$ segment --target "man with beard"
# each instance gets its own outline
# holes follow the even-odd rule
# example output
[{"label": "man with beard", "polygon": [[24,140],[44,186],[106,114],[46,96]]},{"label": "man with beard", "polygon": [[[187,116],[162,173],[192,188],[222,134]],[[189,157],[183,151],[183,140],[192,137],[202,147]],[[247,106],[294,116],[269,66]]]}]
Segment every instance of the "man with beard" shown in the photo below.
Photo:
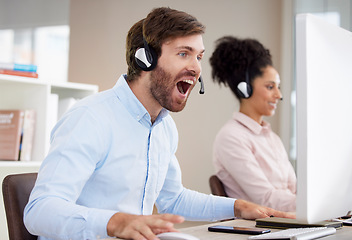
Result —
[{"label": "man with beard", "polygon": [[[32,234],[39,235],[39,239],[96,239],[111,236],[132,239],[156,239],[156,234],[168,231],[175,231],[174,224],[181,222],[185,219],[210,221],[238,217],[252,219],[271,216],[292,217],[291,215],[245,201],[208,195],[189,190],[182,186],[180,168],[175,156],[178,140],[177,128],[168,111],[178,112],[184,108],[188,97],[201,74],[201,61],[204,51],[202,36],[205,27],[193,17],[186,13],[168,8],[158,8],[151,11],[146,18],[136,23],[129,31],[126,46],[128,69],[127,75],[121,75],[115,86],[111,89],[83,99],[73,107],[59,120],[52,133],[50,152],[43,162],[36,183],[24,212],[25,225]],[[161,214],[152,216],[154,203]]]}]

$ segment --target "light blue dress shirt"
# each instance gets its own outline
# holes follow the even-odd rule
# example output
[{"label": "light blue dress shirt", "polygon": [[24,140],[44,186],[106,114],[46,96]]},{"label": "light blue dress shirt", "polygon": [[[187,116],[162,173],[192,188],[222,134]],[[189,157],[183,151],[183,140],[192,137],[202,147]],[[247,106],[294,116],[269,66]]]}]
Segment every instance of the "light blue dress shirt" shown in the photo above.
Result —
[{"label": "light blue dress shirt", "polygon": [[152,214],[154,203],[160,213],[171,213],[184,216],[188,220],[201,220],[210,221],[234,217],[234,199],[228,199],[200,193],[184,188],[181,182],[181,173],[179,164],[175,156],[178,142],[178,133],[174,122],[167,110],[163,109],[153,124],[149,114],[130,89],[125,79],[125,75],[121,75],[115,86],[111,89],[88,97],[80,101],[74,106],[58,121],[51,134],[51,148],[40,169],[36,183],[24,212],[24,219],[26,227],[32,234],[39,235],[39,239],[96,239],[108,237],[106,228],[109,220],[116,212],[147,215]]}]

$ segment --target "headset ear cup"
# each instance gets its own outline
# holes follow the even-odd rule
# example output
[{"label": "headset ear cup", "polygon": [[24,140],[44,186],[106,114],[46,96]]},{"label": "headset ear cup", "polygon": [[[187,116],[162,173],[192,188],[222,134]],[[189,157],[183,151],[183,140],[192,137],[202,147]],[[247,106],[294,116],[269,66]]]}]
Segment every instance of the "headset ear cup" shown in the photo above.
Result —
[{"label": "headset ear cup", "polygon": [[247,84],[247,82],[240,82],[237,86],[237,91],[238,95],[242,98],[245,98],[246,99],[251,97],[252,93],[252,88],[250,84]]},{"label": "headset ear cup", "polygon": [[157,55],[154,49],[149,46],[148,45],[148,49],[146,48],[140,48],[136,51],[135,56],[135,60],[138,66],[144,71],[150,71],[152,70],[156,67],[157,63]]}]

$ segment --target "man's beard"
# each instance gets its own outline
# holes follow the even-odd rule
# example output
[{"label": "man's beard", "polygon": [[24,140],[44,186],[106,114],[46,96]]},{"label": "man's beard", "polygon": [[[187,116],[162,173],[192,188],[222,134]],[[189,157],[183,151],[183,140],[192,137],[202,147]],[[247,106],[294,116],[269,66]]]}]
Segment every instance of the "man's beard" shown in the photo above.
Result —
[{"label": "man's beard", "polygon": [[173,91],[175,87],[176,81],[176,79],[172,79],[172,78],[171,74],[166,72],[162,67],[157,66],[151,73],[151,80],[150,91],[152,95],[158,102],[162,107],[172,112],[178,112],[184,109],[187,99],[181,102],[177,102],[173,101],[172,96]]}]

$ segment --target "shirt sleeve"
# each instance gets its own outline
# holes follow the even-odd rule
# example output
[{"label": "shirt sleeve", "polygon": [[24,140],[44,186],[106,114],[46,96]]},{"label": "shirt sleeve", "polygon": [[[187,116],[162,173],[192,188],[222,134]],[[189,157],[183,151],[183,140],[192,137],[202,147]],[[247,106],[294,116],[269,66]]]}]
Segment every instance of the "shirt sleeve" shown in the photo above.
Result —
[{"label": "shirt sleeve", "polygon": [[[217,137],[214,147],[215,158],[220,162],[222,169],[225,169],[226,173],[235,181],[244,193],[248,196],[247,200],[282,211],[294,211],[295,207],[296,195],[288,188],[276,188],[269,180],[266,175],[271,167],[264,168],[260,165],[253,152],[253,147],[248,139],[237,132],[227,130]],[[294,181],[292,175],[290,181]],[[226,187],[231,188],[231,185]]]},{"label": "shirt sleeve", "polygon": [[28,230],[33,234],[55,239],[94,239],[107,237],[107,223],[111,217],[116,212],[108,210],[89,208],[75,204],[86,182],[89,178],[101,159],[103,159],[102,153],[108,137],[103,135],[103,131],[92,114],[84,108],[79,108],[71,111],[69,119],[67,116],[60,120],[53,130],[51,148],[39,171],[38,178],[27,205],[24,211],[24,222]]},{"label": "shirt sleeve", "polygon": [[169,167],[166,180],[157,200],[156,205],[160,213],[170,213],[183,216],[186,220],[201,221],[213,221],[234,218],[234,203],[236,199],[209,195],[184,188],[181,182],[181,171],[176,157],[174,156]]}]

